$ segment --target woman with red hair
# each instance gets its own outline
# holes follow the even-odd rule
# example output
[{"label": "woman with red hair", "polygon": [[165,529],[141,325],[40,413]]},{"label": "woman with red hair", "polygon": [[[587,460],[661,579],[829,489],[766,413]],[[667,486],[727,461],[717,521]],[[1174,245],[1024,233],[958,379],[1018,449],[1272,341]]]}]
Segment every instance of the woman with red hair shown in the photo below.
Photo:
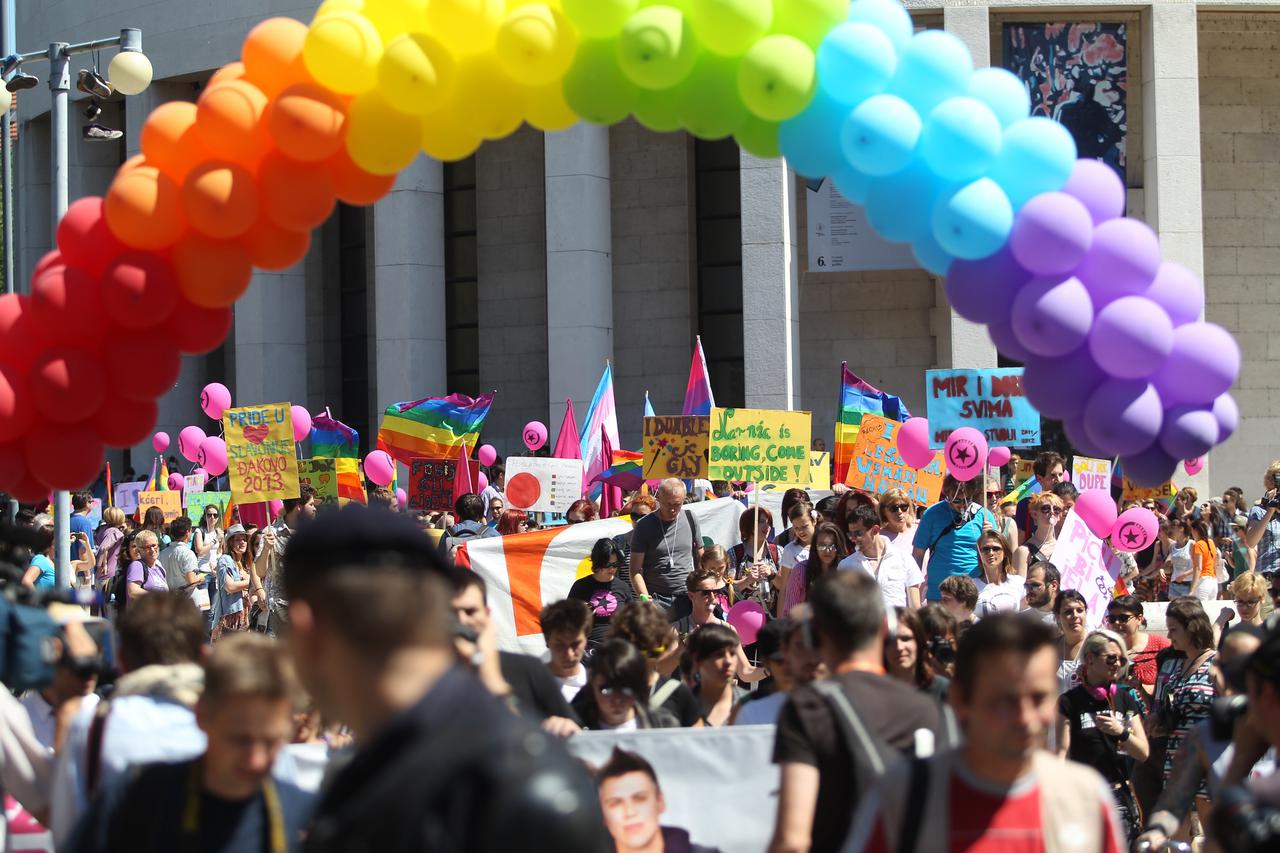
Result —
[{"label": "woman with red hair", "polygon": [[525,511],[514,509],[507,509],[501,515],[496,526],[496,530],[499,535],[511,535],[528,532],[528,516]]}]

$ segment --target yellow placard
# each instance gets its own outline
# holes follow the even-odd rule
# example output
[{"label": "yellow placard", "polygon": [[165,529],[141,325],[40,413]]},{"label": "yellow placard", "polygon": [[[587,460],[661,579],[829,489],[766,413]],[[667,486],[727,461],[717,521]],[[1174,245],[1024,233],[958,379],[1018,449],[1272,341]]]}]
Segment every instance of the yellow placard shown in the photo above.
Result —
[{"label": "yellow placard", "polygon": [[705,416],[644,417],[643,464],[644,478],[659,480],[671,477],[682,479],[703,479],[707,477],[709,432],[710,418]]},{"label": "yellow placard", "polygon": [[236,503],[249,503],[296,498],[299,494],[297,455],[293,434],[291,405],[288,401],[256,406],[227,409],[223,417],[224,438],[226,443],[231,489]]},{"label": "yellow placard", "polygon": [[1034,473],[1033,468],[1034,462],[1028,459],[1016,458],[1014,461],[1014,481],[1017,486],[1032,477]]},{"label": "yellow placard", "polygon": [[713,408],[710,417],[710,430],[708,479],[804,487],[809,485],[810,472],[811,416],[808,412],[723,408]]},{"label": "yellow placard", "polygon": [[1138,486],[1126,477],[1123,480],[1123,489],[1122,500],[1133,500],[1142,502],[1149,501],[1168,501],[1176,494],[1178,489],[1173,482],[1169,481],[1158,487],[1151,488]]},{"label": "yellow placard", "polygon": [[145,515],[148,509],[153,506],[158,507],[164,512],[164,519],[167,523],[177,518],[183,514],[182,501],[182,494],[177,491],[142,491],[138,493],[138,511],[139,517],[145,519]]},{"label": "yellow placard", "polygon": [[830,490],[831,484],[830,452],[823,452],[811,451],[809,456],[810,460],[810,478],[809,489],[821,491]]}]

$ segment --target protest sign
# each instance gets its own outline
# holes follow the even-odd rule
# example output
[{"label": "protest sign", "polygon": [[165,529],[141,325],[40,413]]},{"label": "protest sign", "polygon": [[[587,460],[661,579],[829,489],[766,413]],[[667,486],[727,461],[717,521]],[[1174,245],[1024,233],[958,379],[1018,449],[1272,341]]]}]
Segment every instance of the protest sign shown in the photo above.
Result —
[{"label": "protest sign", "polygon": [[706,478],[710,418],[705,416],[644,417],[643,462],[644,479],[659,479],[671,477],[686,479]]},{"label": "protest sign", "polygon": [[810,475],[809,490],[829,490],[831,485],[830,453],[811,451],[809,456],[810,462]]},{"label": "protest sign", "polygon": [[119,483],[114,490],[114,505],[122,510],[126,516],[131,516],[136,512],[138,505],[138,494],[145,489],[147,484],[143,481]]},{"label": "protest sign", "polygon": [[254,503],[295,498],[299,495],[297,452],[293,435],[291,406],[289,401],[255,406],[227,409],[222,416],[232,494],[238,504]]},{"label": "protest sign", "polygon": [[[443,459],[416,457],[411,460],[407,508],[416,511],[452,511],[454,504],[454,484],[457,468],[457,458]],[[478,482],[479,466],[478,460],[468,460],[472,484]]]},{"label": "protest sign", "polygon": [[198,526],[202,521],[205,510],[208,506],[214,506],[218,508],[220,515],[219,522],[224,521],[231,496],[230,491],[216,491],[194,493],[188,496],[186,508],[187,517],[192,520],[193,524]]},{"label": "protest sign", "polygon": [[1074,456],[1072,462],[1072,482],[1080,492],[1089,491],[1101,491],[1110,495],[1112,470],[1111,461],[1080,456]]},{"label": "protest sign", "polygon": [[1014,460],[1014,479],[1015,485],[1019,485],[1032,477],[1034,473],[1034,462],[1031,460],[1018,458]]},{"label": "protest sign", "polygon": [[810,476],[809,453],[811,442],[811,414],[805,410],[800,412],[726,408],[713,408],[711,414],[708,479],[803,487],[808,485]]},{"label": "protest sign", "polygon": [[564,513],[583,493],[583,469],[581,460],[534,457],[508,457],[505,468],[505,496],[509,508],[535,512]]},{"label": "protest sign", "polygon": [[1123,561],[1111,546],[1093,534],[1083,520],[1073,510],[1067,513],[1052,554],[1052,561],[1061,574],[1060,589],[1076,589],[1085,598],[1088,610],[1088,623],[1091,628],[1101,625],[1117,579],[1123,570]]},{"label": "protest sign", "polygon": [[1157,487],[1140,487],[1127,478],[1123,478],[1123,487],[1122,500],[1133,500],[1141,502],[1152,501],[1162,502],[1167,504],[1177,492],[1177,486],[1171,481]]},{"label": "protest sign", "polygon": [[153,506],[159,507],[164,512],[164,519],[167,523],[177,518],[183,514],[181,494],[176,491],[142,491],[137,494],[139,515],[144,517],[148,509]]},{"label": "protest sign", "polygon": [[338,507],[344,506],[353,500],[362,504],[366,502],[363,478],[361,474],[359,460],[351,458],[315,457],[298,461],[299,483],[305,483],[315,489],[317,503]]},{"label": "protest sign", "polygon": [[909,466],[898,455],[896,437],[901,423],[875,415],[864,415],[847,474],[846,485],[872,495],[879,495],[895,488],[903,490],[911,501],[924,505],[931,505],[940,499],[944,474],[942,454],[938,452],[924,469],[916,469]]},{"label": "protest sign", "polygon": [[927,413],[931,434],[931,448],[941,449],[952,430],[967,426],[982,431],[990,446],[1026,447],[1040,445],[1040,414],[1025,397],[1022,388],[1022,367],[973,370],[929,370],[926,375]]},{"label": "protest sign", "polygon": [[205,487],[206,479],[204,475],[196,474],[184,475],[184,483],[183,492],[184,502],[189,495],[196,493],[203,492]]}]

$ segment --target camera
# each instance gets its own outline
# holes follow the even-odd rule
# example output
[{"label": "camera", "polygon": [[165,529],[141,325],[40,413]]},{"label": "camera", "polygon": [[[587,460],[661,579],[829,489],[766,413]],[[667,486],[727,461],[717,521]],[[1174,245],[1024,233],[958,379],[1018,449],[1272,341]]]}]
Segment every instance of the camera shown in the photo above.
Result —
[{"label": "camera", "polygon": [[1211,705],[1209,717],[1211,734],[1214,738],[1220,741],[1230,741],[1233,735],[1235,723],[1247,713],[1248,705],[1246,695],[1233,695],[1215,698]]},{"label": "camera", "polygon": [[1280,509],[1280,489],[1276,489],[1271,491],[1271,495],[1269,498],[1265,498],[1264,505],[1267,508],[1271,508]]},{"label": "camera", "polygon": [[1211,820],[1212,835],[1224,849],[1236,853],[1250,853],[1254,851],[1272,851],[1280,848],[1280,809],[1258,802],[1243,786],[1229,786],[1219,792]]}]

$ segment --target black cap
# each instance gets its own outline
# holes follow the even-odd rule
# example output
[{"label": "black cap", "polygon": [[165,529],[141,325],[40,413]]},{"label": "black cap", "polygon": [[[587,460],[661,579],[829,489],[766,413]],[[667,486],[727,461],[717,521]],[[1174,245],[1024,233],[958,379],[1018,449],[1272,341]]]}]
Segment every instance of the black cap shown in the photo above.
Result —
[{"label": "black cap", "polygon": [[289,538],[283,558],[283,573],[286,586],[313,578],[338,568],[394,568],[409,571],[430,571],[446,578],[450,577],[450,568],[440,556],[433,542],[417,523],[404,514],[370,510],[367,506],[352,503],[339,510],[301,524]]}]

